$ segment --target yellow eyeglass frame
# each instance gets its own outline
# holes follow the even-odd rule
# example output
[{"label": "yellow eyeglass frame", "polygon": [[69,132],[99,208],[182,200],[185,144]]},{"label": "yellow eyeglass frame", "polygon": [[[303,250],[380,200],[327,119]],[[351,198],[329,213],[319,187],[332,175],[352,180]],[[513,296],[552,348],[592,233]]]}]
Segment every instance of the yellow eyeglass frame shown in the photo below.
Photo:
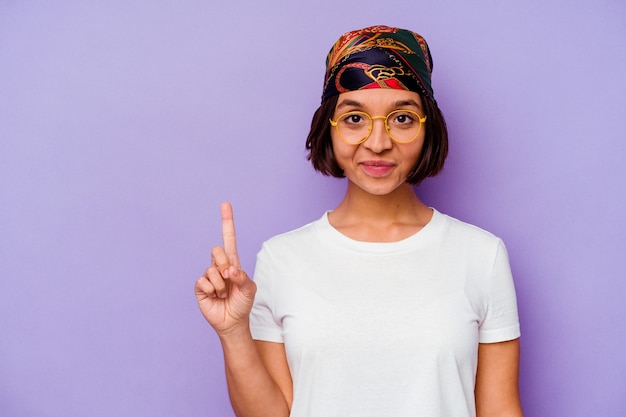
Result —
[{"label": "yellow eyeglass frame", "polygon": [[[426,122],[427,116],[422,116],[417,112],[410,110],[395,110],[384,116],[372,116],[365,112],[361,111],[353,111],[347,112],[337,117],[337,120],[329,119],[331,126],[336,128],[340,139],[346,143],[352,145],[357,145],[366,141],[371,135],[373,128],[374,119],[383,119],[386,132],[390,139],[395,142],[401,144],[407,144],[417,139],[424,123]],[[396,139],[391,135],[388,121],[389,117],[398,114],[404,114],[408,113],[416,117],[420,124],[416,133],[409,141],[400,141]],[[357,142],[347,141],[342,135],[338,126],[339,121],[351,115],[365,116],[370,120],[368,134],[361,140]]]}]

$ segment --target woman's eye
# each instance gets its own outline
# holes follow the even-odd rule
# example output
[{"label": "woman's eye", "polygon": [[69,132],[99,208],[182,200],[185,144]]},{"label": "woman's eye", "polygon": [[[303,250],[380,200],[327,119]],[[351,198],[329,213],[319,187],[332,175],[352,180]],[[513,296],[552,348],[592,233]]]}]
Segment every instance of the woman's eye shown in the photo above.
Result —
[{"label": "woman's eye", "polygon": [[362,116],[358,114],[347,114],[343,119],[346,123],[355,125],[358,124],[362,124],[363,122],[363,116]]},{"label": "woman's eye", "polygon": [[394,117],[393,122],[397,124],[407,124],[412,123],[414,119],[408,114],[399,114]]}]

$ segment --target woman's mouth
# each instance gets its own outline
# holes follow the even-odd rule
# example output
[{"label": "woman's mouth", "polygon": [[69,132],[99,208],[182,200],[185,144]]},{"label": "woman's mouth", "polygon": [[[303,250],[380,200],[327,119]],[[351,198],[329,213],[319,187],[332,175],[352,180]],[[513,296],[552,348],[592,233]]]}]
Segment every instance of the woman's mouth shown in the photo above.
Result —
[{"label": "woman's mouth", "polygon": [[396,165],[392,163],[387,161],[364,161],[360,163],[361,168],[368,174],[375,177],[381,177],[387,175]]}]

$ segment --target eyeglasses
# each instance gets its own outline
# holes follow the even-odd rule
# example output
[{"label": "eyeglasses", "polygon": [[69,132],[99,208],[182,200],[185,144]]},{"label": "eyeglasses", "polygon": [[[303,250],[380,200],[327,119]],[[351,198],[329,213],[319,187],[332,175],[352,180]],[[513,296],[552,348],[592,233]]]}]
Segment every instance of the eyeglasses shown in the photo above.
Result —
[{"label": "eyeglasses", "polygon": [[354,111],[348,112],[339,116],[336,121],[329,119],[331,126],[335,127],[340,138],[345,142],[349,144],[356,145],[364,142],[368,139],[372,132],[374,119],[383,119],[386,131],[388,135],[394,142],[403,144],[411,142],[417,138],[426,120],[426,116],[422,116],[415,112],[410,110],[394,110],[386,116],[371,116],[367,113],[359,111]]}]

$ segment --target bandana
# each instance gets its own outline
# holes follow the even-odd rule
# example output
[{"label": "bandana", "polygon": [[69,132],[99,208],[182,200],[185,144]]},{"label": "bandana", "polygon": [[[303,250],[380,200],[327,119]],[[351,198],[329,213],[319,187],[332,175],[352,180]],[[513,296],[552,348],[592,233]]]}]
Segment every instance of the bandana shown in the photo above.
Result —
[{"label": "bandana", "polygon": [[328,98],[344,92],[373,88],[387,88],[414,91],[430,99],[435,102],[431,85],[432,59],[427,43],[423,37],[413,32],[403,29],[384,26],[373,26],[343,34],[332,47],[327,56],[325,80],[322,101]]}]

